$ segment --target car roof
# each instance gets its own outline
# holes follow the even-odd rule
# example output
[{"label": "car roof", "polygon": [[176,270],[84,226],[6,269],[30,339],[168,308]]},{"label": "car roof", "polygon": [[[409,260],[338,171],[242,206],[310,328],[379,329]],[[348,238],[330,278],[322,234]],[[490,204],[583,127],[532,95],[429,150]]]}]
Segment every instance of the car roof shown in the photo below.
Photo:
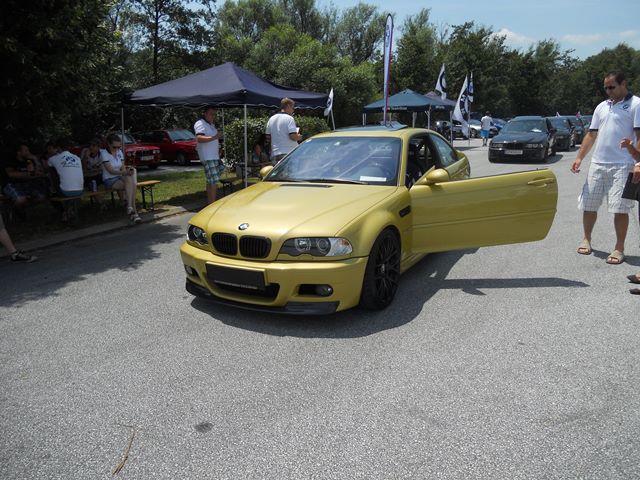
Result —
[{"label": "car roof", "polygon": [[532,115],[530,116],[517,116],[511,119],[510,121],[530,120],[541,120],[545,118],[541,116]]},{"label": "car roof", "polygon": [[354,126],[346,127],[335,130],[338,131],[378,131],[376,132],[385,131],[395,131],[403,129],[408,128],[408,126],[397,122],[391,122],[386,125],[376,125]]},{"label": "car roof", "polygon": [[339,129],[332,131],[323,132],[313,136],[312,138],[341,137],[359,137],[382,138],[409,138],[413,135],[427,133],[436,133],[425,128],[416,128],[405,126],[401,128],[351,128]]}]

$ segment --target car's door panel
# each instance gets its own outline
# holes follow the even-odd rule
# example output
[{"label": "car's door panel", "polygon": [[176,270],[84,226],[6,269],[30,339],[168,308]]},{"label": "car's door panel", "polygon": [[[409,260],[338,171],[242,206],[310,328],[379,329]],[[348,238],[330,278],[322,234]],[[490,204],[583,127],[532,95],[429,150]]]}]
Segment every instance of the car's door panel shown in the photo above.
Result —
[{"label": "car's door panel", "polygon": [[411,188],[413,237],[412,248],[413,253],[425,253],[540,240],[547,235],[555,215],[557,199],[557,183],[554,175],[549,169],[538,170],[425,185],[422,179]]}]

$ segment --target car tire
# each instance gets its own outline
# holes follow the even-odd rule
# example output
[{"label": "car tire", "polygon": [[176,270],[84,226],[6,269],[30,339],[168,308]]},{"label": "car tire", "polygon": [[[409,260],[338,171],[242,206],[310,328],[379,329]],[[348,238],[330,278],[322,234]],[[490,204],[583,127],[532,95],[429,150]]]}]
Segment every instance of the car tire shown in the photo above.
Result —
[{"label": "car tire", "polygon": [[471,137],[474,138],[478,138],[479,135],[477,131],[475,130],[471,130]]},{"label": "car tire", "polygon": [[391,229],[385,229],[379,236],[374,243],[369,256],[364,276],[360,300],[360,307],[369,310],[382,310],[391,304],[397,290],[400,273],[400,243],[396,234]]},{"label": "car tire", "polygon": [[552,146],[551,154],[552,156],[556,156],[557,152],[557,146],[554,144],[553,148]]},{"label": "car tire", "polygon": [[181,151],[178,151],[176,155],[176,163],[181,166],[187,166],[189,163],[185,153]]}]

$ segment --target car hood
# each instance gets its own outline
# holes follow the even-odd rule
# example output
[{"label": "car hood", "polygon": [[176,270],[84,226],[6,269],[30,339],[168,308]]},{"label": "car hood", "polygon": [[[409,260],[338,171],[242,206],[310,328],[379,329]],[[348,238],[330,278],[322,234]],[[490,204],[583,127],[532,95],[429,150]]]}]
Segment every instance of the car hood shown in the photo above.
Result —
[{"label": "car hood", "polygon": [[175,145],[187,147],[196,147],[196,140],[177,140],[179,141],[174,141],[173,144]]},{"label": "car hood", "polygon": [[153,145],[128,144],[127,144],[125,147],[125,151],[128,152],[147,151],[155,149],[159,149],[157,146]]},{"label": "car hood", "polygon": [[352,185],[338,184],[261,182],[255,185],[237,192],[216,202],[202,210],[192,219],[192,223],[205,228],[209,232],[241,233],[238,227],[242,224],[249,224],[242,234],[269,237],[274,244],[295,236],[334,236],[355,219],[394,193],[400,187],[392,186]]},{"label": "car hood", "polygon": [[502,132],[495,136],[492,141],[493,143],[508,142],[538,143],[546,141],[547,137],[547,134],[543,132],[538,133],[534,132],[518,132],[510,133],[506,132]]}]

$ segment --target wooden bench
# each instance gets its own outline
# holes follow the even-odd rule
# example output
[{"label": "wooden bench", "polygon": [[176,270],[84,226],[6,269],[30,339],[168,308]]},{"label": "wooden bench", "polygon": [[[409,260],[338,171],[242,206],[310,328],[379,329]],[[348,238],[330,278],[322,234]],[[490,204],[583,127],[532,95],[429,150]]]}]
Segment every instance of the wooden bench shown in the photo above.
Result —
[{"label": "wooden bench", "polygon": [[233,192],[235,185],[242,184],[242,178],[238,176],[235,172],[225,171],[220,175],[220,179],[217,185],[225,196]]},{"label": "wooden bench", "polygon": [[[115,208],[115,199],[114,194],[119,190],[111,189],[100,189],[96,191],[84,191],[81,196],[73,197],[65,197],[61,196],[51,197],[48,199],[53,202],[59,202],[65,205],[73,205],[73,201],[88,199],[93,203],[93,199],[110,193],[112,204]],[[142,198],[142,205],[145,210],[147,207],[146,194],[149,194],[150,200],[150,206],[149,210],[154,210],[154,205],[153,188],[161,182],[160,180],[147,180],[145,181],[137,182],[136,187],[140,190]]]}]

